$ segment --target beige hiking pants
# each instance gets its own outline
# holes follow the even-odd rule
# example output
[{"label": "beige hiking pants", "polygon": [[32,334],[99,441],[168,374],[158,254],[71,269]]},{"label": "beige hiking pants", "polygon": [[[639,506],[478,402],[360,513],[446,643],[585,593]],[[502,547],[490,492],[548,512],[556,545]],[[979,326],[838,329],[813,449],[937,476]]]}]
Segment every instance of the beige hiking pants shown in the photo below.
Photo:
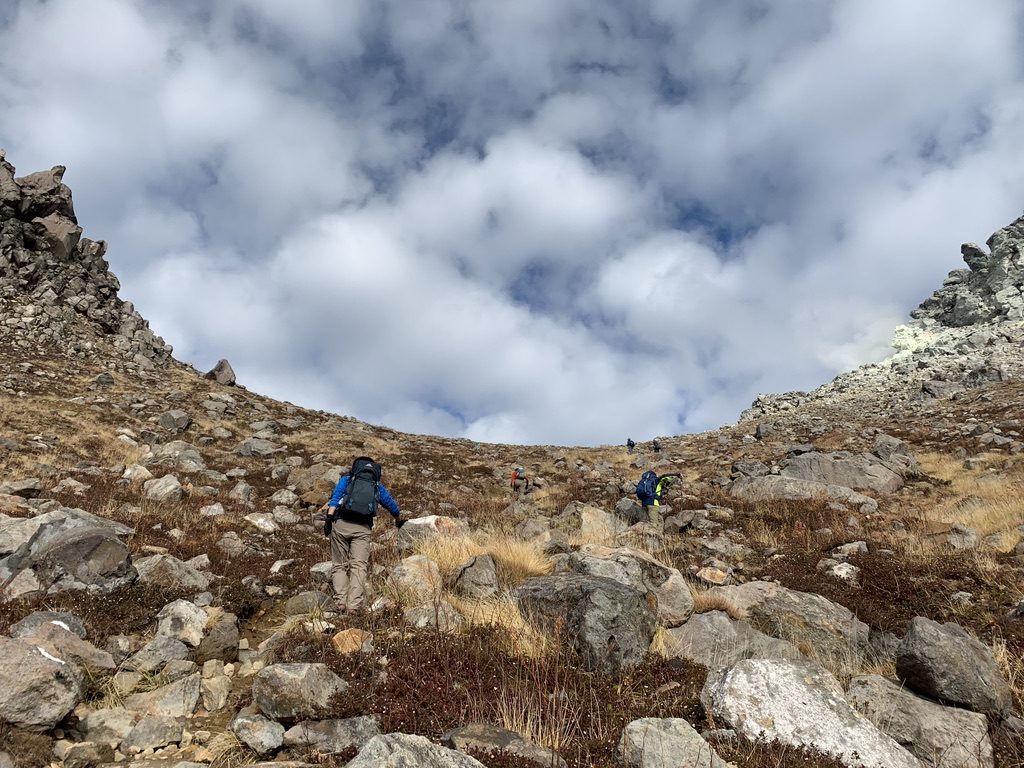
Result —
[{"label": "beige hiking pants", "polygon": [[355,610],[363,608],[370,547],[371,527],[342,520],[337,520],[333,523],[330,539],[330,546],[332,563],[331,578],[337,606],[342,609]]}]

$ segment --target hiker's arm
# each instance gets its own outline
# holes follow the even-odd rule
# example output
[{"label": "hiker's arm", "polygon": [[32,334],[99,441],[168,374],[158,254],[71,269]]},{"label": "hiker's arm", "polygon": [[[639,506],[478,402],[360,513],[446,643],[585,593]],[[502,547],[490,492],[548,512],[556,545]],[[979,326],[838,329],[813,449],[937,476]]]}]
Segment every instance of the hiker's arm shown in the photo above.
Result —
[{"label": "hiker's arm", "polygon": [[347,488],[349,478],[345,474],[339,481],[335,488],[328,505],[328,512],[332,514],[340,502]]},{"label": "hiker's arm", "polygon": [[399,517],[401,512],[399,506],[390,494],[386,487],[382,485],[378,485],[379,497],[380,502],[395,518]]}]

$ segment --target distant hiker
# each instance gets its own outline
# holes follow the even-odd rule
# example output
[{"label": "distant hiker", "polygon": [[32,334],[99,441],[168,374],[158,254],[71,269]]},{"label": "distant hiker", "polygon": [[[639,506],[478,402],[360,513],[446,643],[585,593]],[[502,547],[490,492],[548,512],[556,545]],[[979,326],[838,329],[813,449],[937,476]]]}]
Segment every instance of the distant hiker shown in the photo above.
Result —
[{"label": "distant hiker", "polygon": [[514,495],[522,499],[528,491],[530,484],[530,480],[522,466],[518,466],[512,471],[510,483],[510,487]]},{"label": "distant hiker", "polygon": [[681,477],[677,472],[659,476],[652,470],[647,470],[643,474],[636,486],[636,494],[647,514],[649,522],[659,531],[663,530],[664,523],[661,512],[658,508],[664,495],[674,480]]},{"label": "distant hiker", "polygon": [[324,532],[329,537],[332,563],[331,577],[337,609],[341,612],[353,612],[361,610],[364,603],[366,578],[370,549],[370,538],[379,502],[395,517],[396,526],[400,528],[406,522],[400,518],[400,508],[381,481],[382,466],[368,457],[359,457],[354,460],[349,473],[339,479],[328,505]]},{"label": "distant hiker", "polygon": [[629,437],[626,442],[627,452],[631,455],[634,451],[636,443]]},{"label": "distant hiker", "polygon": [[659,441],[656,439],[652,439],[652,449],[654,453],[660,452],[661,448]]}]

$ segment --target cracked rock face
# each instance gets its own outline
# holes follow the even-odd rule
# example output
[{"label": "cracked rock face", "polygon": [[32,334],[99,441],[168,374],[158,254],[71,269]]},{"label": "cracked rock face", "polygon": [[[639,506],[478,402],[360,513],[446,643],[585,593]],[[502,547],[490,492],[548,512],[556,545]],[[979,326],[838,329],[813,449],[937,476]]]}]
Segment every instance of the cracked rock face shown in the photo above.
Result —
[{"label": "cracked rock face", "polygon": [[0,339],[7,337],[19,346],[33,347],[46,342],[66,352],[84,357],[96,352],[99,345],[129,365],[146,370],[169,363],[173,349],[153,333],[131,303],[118,298],[119,283],[105,259],[106,243],[85,238],[76,218],[70,189],[63,183],[64,166],[18,178],[0,148],[0,314],[5,318],[0,327]]},{"label": "cracked rock face", "polygon": [[967,267],[950,272],[942,286],[910,313],[912,321],[895,329],[891,344],[896,353],[881,362],[869,364],[843,374],[812,392],[794,392],[759,396],[740,418],[741,422],[781,414],[811,404],[853,409],[870,407],[873,412],[906,414],[907,409],[923,408],[930,402],[957,396],[969,390],[1024,374],[1024,356],[1020,355],[1024,337],[1024,215],[988,238],[987,249],[972,243],[964,244],[960,250]]}]

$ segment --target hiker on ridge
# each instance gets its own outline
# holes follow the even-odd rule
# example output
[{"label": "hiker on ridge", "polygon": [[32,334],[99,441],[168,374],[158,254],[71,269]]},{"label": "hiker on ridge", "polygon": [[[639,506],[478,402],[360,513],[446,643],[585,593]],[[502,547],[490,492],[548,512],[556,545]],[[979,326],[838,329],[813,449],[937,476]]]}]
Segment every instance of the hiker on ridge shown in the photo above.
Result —
[{"label": "hiker on ridge", "polygon": [[400,516],[400,508],[381,481],[381,465],[367,457],[359,457],[354,460],[349,473],[340,478],[329,501],[324,531],[329,538],[332,563],[331,577],[336,608],[340,613],[362,611],[365,598],[365,586],[370,550],[370,540],[378,503],[384,506],[395,518],[396,527],[400,528],[405,522]]},{"label": "hiker on ridge", "polygon": [[636,443],[629,437],[626,442],[627,452],[631,455],[634,451]]},{"label": "hiker on ridge", "polygon": [[529,490],[530,482],[525,470],[522,466],[517,466],[512,473],[510,483],[510,487],[514,495],[522,499]]}]

